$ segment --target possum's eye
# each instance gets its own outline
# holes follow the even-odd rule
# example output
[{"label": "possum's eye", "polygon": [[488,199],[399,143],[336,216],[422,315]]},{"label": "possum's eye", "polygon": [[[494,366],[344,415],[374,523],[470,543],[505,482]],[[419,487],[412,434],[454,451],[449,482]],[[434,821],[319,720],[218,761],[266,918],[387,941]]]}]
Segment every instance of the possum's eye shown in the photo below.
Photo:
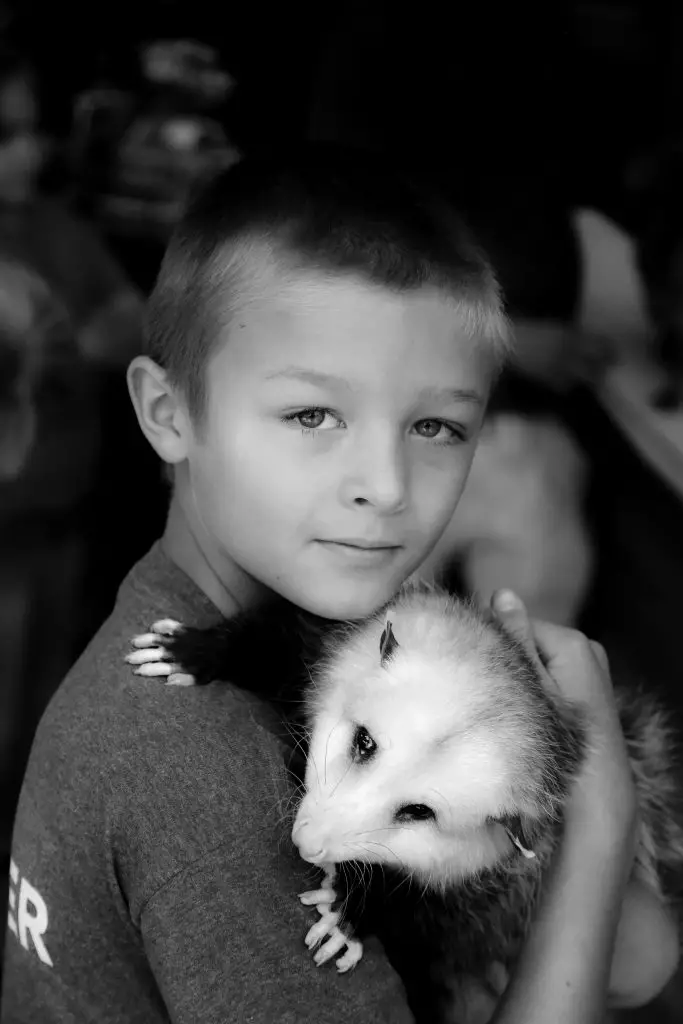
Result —
[{"label": "possum's eye", "polygon": [[424,804],[407,804],[398,809],[395,815],[395,821],[400,822],[420,821],[431,820],[436,818],[435,812],[428,806]]},{"label": "possum's eye", "polygon": [[355,731],[352,743],[354,757],[359,760],[366,761],[373,756],[377,749],[377,745],[365,727],[359,725]]}]

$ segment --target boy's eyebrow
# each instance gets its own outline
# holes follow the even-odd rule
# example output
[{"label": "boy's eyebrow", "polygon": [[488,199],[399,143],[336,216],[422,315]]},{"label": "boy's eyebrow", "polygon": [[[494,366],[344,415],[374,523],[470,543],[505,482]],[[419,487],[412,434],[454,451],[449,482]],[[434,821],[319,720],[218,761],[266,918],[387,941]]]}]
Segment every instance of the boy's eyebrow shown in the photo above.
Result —
[{"label": "boy's eyebrow", "polygon": [[[290,366],[280,370],[266,375],[265,380],[280,379],[285,378],[299,380],[319,386],[340,386],[353,391],[353,385],[347,380],[338,376],[295,366]],[[448,399],[453,401],[468,402],[483,404],[483,396],[474,390],[468,389],[434,388],[425,388],[421,393],[422,398]]]},{"label": "boy's eyebrow", "polygon": [[343,378],[337,376],[300,367],[290,366],[282,370],[265,375],[264,379],[268,380],[285,378],[299,380],[320,386],[333,385],[342,386],[351,390],[351,384]]}]

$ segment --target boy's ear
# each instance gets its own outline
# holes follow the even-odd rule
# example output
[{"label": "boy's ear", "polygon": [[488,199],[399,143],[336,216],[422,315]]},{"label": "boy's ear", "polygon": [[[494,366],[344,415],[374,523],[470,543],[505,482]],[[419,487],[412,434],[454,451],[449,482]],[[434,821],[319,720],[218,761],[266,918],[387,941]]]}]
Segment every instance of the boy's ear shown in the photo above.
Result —
[{"label": "boy's ear", "polygon": [[192,430],[186,407],[177,392],[169,383],[165,371],[147,356],[137,356],[130,364],[127,373],[128,388],[139,424],[144,434],[161,459],[172,464],[182,462],[187,456]]}]

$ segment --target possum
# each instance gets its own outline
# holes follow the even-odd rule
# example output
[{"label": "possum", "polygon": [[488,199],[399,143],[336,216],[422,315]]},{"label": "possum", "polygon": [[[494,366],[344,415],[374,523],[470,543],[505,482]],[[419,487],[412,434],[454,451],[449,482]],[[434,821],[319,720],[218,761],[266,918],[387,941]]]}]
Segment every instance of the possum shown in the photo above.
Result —
[{"label": "possum", "polygon": [[[436,587],[412,583],[378,614],[360,622],[328,623],[283,604],[263,615],[232,620],[210,630],[186,629],[168,620],[134,642],[138,648],[129,658],[143,675],[167,675],[172,682],[201,684],[226,677],[254,691],[254,679],[290,722],[301,722],[306,732],[307,757],[297,771],[304,789],[291,834],[302,858],[325,871],[321,887],[301,896],[303,902],[317,907],[320,917],[305,939],[318,964],[338,956],[338,970],[348,970],[361,959],[363,936],[377,934],[403,983],[416,1021],[458,1021],[466,978],[486,986],[496,965],[511,969],[528,932],[549,863],[562,834],[563,805],[587,753],[588,734],[583,708],[549,692],[529,655],[489,611]],[[639,797],[640,835],[634,871],[666,901],[676,899],[683,872],[683,833],[675,759],[675,737],[666,712],[653,697],[636,690],[617,688],[616,694]]]}]

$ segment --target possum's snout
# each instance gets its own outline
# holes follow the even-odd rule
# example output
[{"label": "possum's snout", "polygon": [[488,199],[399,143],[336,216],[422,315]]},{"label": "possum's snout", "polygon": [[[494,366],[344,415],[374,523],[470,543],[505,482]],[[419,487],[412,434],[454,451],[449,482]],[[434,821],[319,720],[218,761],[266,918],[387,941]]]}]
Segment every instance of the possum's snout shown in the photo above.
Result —
[{"label": "possum's snout", "polygon": [[358,850],[356,827],[359,815],[353,813],[353,809],[344,805],[343,801],[329,802],[323,795],[309,793],[301,803],[292,829],[292,840],[304,860],[310,863],[317,864],[330,861],[339,862],[352,858]]},{"label": "possum's snout", "polygon": [[303,860],[316,864],[321,863],[330,859],[324,840],[309,819],[299,814],[296,819],[292,834],[292,840],[297,847]]}]

